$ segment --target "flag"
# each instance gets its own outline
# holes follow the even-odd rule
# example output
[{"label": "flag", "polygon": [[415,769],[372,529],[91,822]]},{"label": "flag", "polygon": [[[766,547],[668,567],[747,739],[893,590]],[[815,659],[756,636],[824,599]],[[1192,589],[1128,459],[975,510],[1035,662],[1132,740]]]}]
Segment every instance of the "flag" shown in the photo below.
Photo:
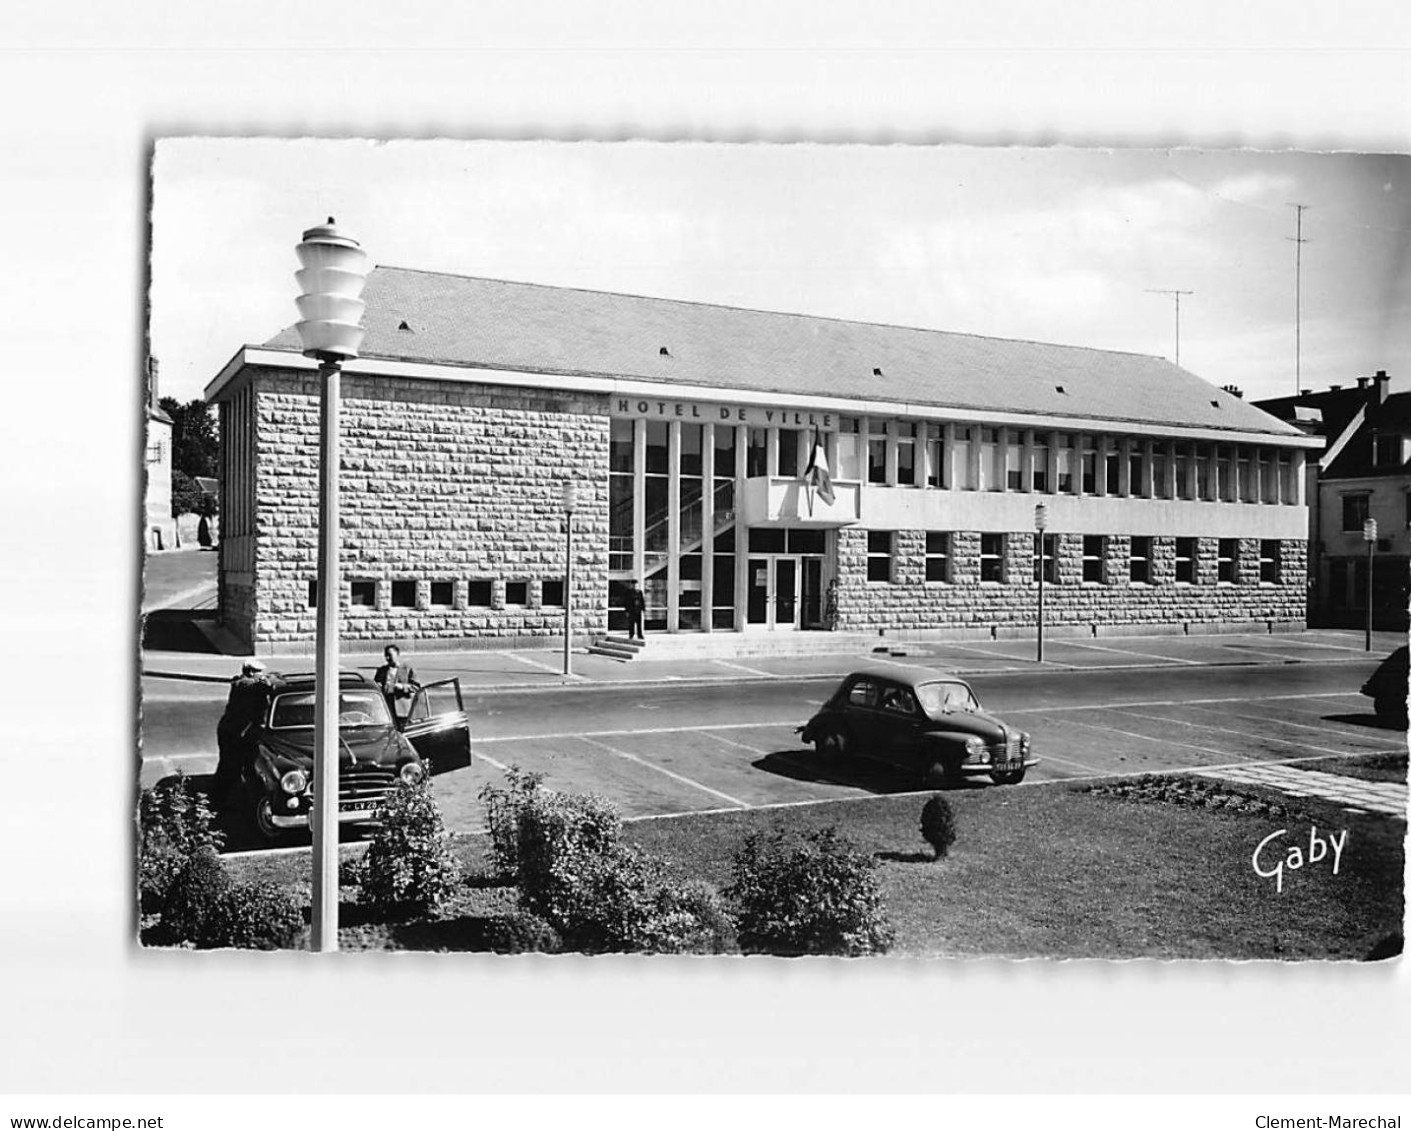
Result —
[{"label": "flag", "polygon": [[804,481],[826,505],[833,505],[835,496],[831,483],[831,478],[821,430],[815,429],[814,446],[804,476]]}]

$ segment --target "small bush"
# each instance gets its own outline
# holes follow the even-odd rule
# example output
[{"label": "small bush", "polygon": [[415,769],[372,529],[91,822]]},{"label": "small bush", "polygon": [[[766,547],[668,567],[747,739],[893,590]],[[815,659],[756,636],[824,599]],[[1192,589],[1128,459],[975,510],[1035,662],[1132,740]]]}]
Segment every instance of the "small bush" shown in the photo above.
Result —
[{"label": "small bush", "polygon": [[512,765],[505,773],[509,788],[501,788],[487,783],[477,795],[486,809],[492,859],[500,877],[511,878],[518,874],[518,861],[519,814],[530,796],[538,789],[543,778],[543,774],[523,771]]},{"label": "small bush", "polygon": [[352,857],[340,857],[338,869],[338,882],[340,887],[349,887],[362,888],[366,875],[366,855]]},{"label": "small bush", "polygon": [[746,837],[733,862],[733,881],[724,894],[734,903],[740,947],[747,952],[787,955],[861,955],[887,952],[895,935],[885,917],[873,859],[840,837],[830,826],[801,837],[776,832],[767,837],[755,832]]},{"label": "small bush", "polygon": [[230,888],[230,881],[222,862],[215,852],[207,850],[198,852],[187,858],[168,886],[162,908],[160,923],[164,933],[177,942],[200,942],[220,900]]},{"label": "small bush", "polygon": [[956,839],[956,830],[954,812],[944,795],[937,793],[928,800],[922,809],[920,827],[922,836],[932,848],[936,859],[944,858]]},{"label": "small bush", "polygon": [[160,907],[174,878],[189,858],[201,852],[218,852],[224,841],[224,835],[213,828],[214,815],[205,794],[194,790],[189,779],[179,771],[175,776],[141,792],[139,799],[139,892],[145,906]]},{"label": "small bush", "polygon": [[503,954],[538,953],[558,953],[562,948],[562,941],[557,931],[547,922],[538,916],[524,911],[492,919],[486,929],[486,940],[491,950]]},{"label": "small bush", "polygon": [[688,954],[719,954],[736,952],[738,948],[737,933],[723,899],[713,886],[703,881],[692,880],[678,886],[664,885],[657,894],[656,913],[648,922],[642,949],[657,953]]},{"label": "small bush", "polygon": [[382,912],[423,912],[436,908],[459,888],[462,872],[446,841],[441,814],[433,796],[429,778],[413,783],[401,782],[388,794],[377,816],[380,822],[364,858],[361,880],[362,899]]},{"label": "small bush", "polygon": [[297,946],[305,928],[304,906],[293,893],[275,883],[241,883],[227,888],[219,897],[196,940],[201,948],[289,949]]}]

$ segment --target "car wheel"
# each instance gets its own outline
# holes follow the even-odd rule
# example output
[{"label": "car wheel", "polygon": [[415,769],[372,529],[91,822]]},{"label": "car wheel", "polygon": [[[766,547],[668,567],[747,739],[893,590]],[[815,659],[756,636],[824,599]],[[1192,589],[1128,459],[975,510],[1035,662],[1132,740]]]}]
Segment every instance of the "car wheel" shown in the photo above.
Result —
[{"label": "car wheel", "polygon": [[845,759],[849,752],[849,740],[845,732],[835,727],[831,727],[821,733],[815,741],[816,752],[822,760],[830,762],[839,762]]},{"label": "car wheel", "polygon": [[1026,770],[1022,768],[1017,770],[992,772],[990,776],[993,783],[997,785],[1015,785],[1020,783],[1024,778]]},{"label": "car wheel", "polygon": [[964,775],[961,771],[962,760],[958,757],[951,757],[930,762],[923,774],[923,783],[927,788],[954,787],[963,783]]},{"label": "car wheel", "polygon": [[272,821],[273,813],[272,799],[266,791],[252,792],[249,810],[252,828],[259,840],[267,844],[278,843],[285,838],[285,831],[277,827]]}]

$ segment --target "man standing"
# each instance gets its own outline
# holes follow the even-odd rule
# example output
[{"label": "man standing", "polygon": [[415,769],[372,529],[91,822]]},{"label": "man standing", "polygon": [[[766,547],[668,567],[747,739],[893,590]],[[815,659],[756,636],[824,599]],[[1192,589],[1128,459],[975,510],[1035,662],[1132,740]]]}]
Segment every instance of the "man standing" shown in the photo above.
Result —
[{"label": "man standing", "polygon": [[644,635],[643,622],[646,605],[644,596],[635,579],[628,579],[629,589],[626,600],[626,609],[629,619],[629,639],[639,639],[644,641]]},{"label": "man standing", "polygon": [[217,728],[219,758],[213,784],[213,790],[217,804],[225,804],[232,798],[242,779],[245,768],[252,759],[256,749],[258,728],[262,725],[268,705],[271,684],[263,663],[255,658],[243,663],[241,674],[231,679],[228,701]]},{"label": "man standing", "polygon": [[376,670],[374,680],[386,699],[389,709],[399,726],[403,725],[411,707],[411,701],[419,686],[412,668],[401,664],[399,646],[389,644],[384,650],[385,663]]}]

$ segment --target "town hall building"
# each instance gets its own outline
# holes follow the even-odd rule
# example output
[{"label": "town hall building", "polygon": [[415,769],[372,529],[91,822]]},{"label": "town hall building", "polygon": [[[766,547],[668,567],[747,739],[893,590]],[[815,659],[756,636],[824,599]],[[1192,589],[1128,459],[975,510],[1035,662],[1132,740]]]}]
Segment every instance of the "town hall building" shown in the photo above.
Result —
[{"label": "town hall building", "polygon": [[[1039,556],[1034,509],[1045,504],[1046,623],[1059,632],[1208,631],[1223,627],[1302,628],[1305,612],[1308,516],[1304,459],[1323,442],[1162,359],[1150,356],[382,267],[366,283],[363,355],[345,365],[342,383],[342,635],[346,640],[435,642],[446,647],[523,644],[563,634],[566,481],[575,484],[572,617],[577,634],[624,630],[627,583],[636,579],[645,595],[647,634],[891,631],[898,635],[996,636],[1034,631]],[[258,651],[304,650],[314,641],[318,487],[318,383],[292,326],[262,345],[242,347],[205,390],[219,407],[222,448],[221,619],[244,643]]]}]

